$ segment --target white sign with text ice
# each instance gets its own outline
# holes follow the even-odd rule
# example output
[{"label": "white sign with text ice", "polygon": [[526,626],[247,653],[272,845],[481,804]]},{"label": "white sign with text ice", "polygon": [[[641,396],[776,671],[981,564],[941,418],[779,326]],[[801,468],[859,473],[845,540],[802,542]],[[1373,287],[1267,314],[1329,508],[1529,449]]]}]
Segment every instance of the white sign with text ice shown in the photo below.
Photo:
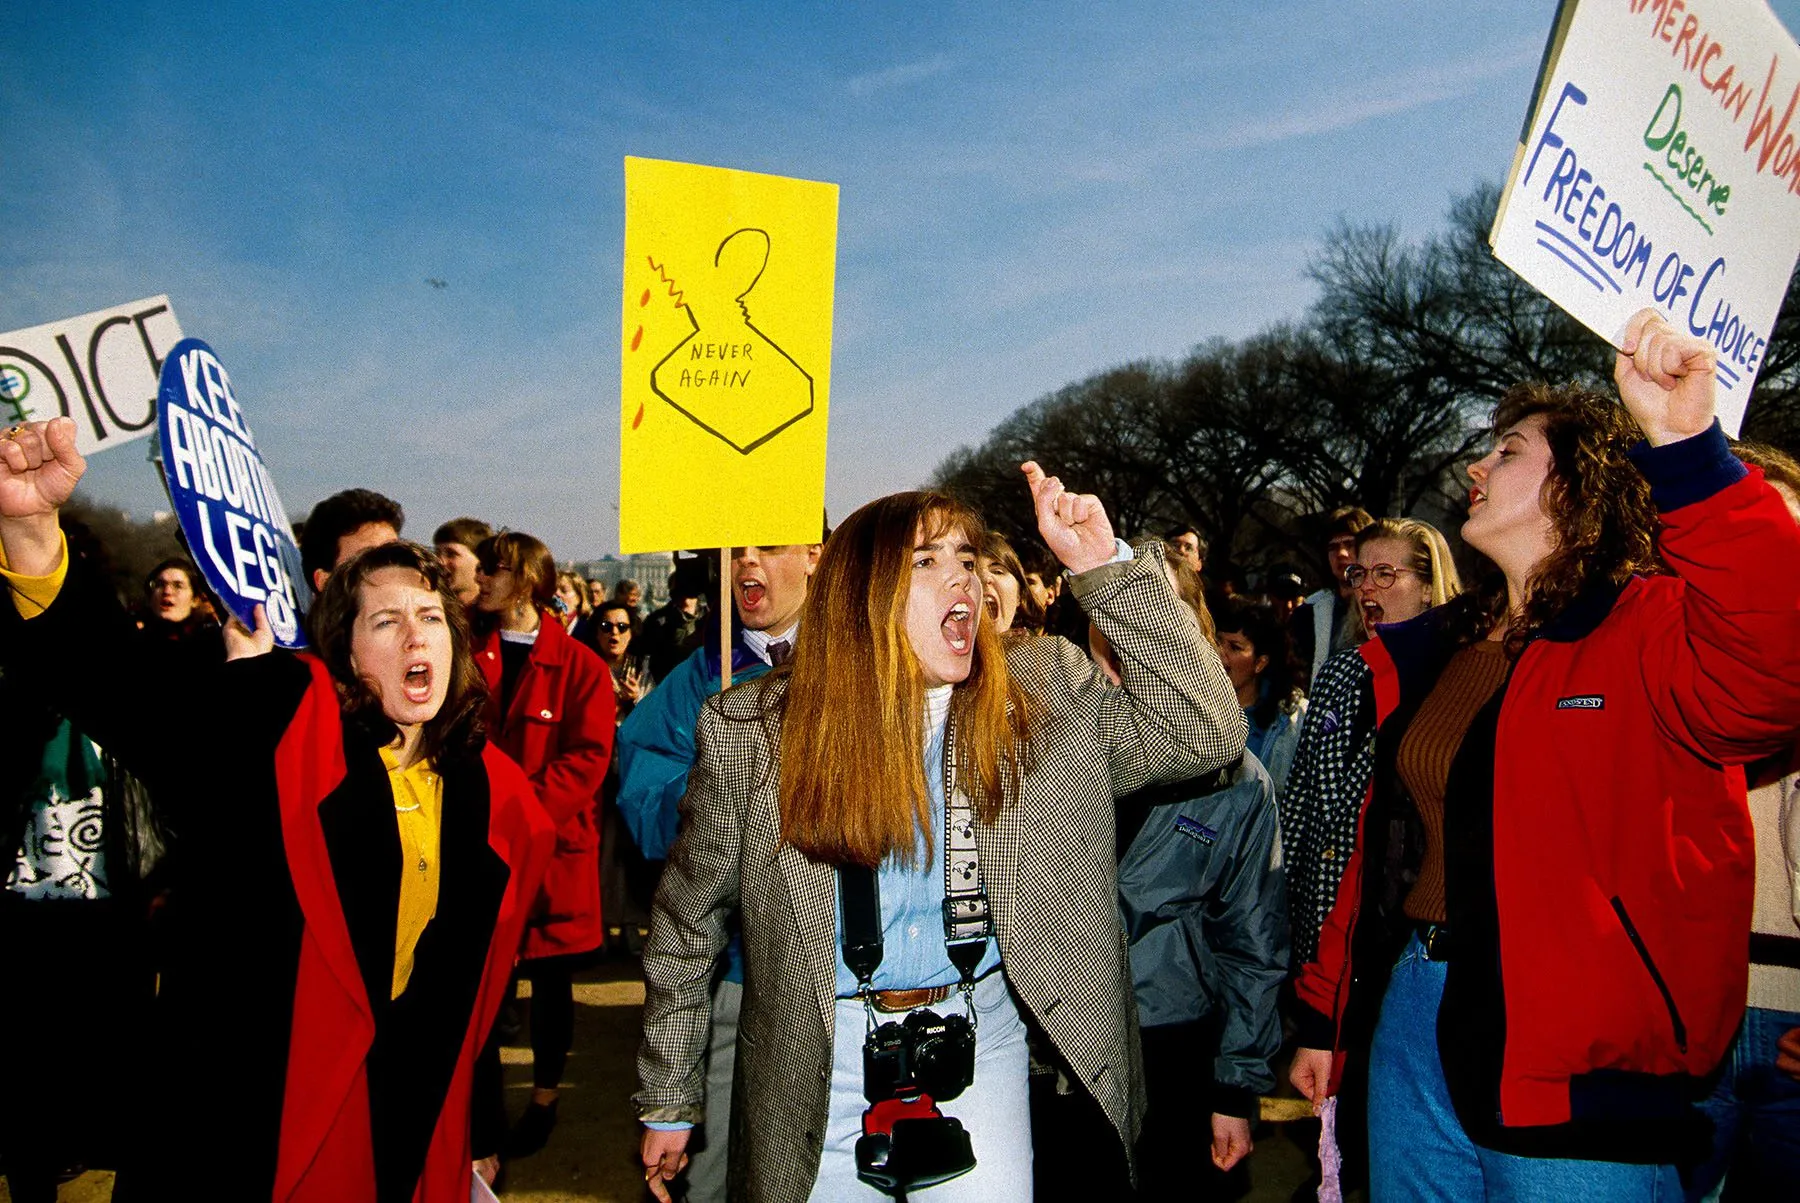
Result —
[{"label": "white sign with text ice", "polygon": [[77,449],[86,456],[142,438],[154,431],[158,385],[164,357],[184,337],[166,296],[159,296],[0,335],[0,425],[69,416],[77,422]]}]

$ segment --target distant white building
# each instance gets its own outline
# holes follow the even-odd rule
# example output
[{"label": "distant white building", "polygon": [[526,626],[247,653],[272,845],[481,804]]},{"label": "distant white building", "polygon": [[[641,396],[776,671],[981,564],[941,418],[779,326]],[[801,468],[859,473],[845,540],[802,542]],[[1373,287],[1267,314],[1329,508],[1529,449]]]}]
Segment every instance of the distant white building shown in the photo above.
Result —
[{"label": "distant white building", "polygon": [[566,566],[591,581],[598,580],[604,582],[609,596],[622,579],[636,580],[642,591],[643,599],[641,610],[645,615],[668,601],[668,578],[674,567],[674,554],[669,552],[635,554],[622,557],[607,556],[598,560],[574,563]]}]

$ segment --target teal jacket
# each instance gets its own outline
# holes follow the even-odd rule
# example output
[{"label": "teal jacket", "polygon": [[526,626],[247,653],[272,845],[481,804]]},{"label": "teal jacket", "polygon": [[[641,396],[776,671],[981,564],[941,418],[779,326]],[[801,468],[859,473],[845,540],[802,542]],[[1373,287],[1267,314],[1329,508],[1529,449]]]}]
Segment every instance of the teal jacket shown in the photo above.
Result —
[{"label": "teal jacket", "polygon": [[[683,661],[638,704],[618,729],[615,756],[619,771],[618,807],[632,836],[646,860],[665,860],[679,827],[679,806],[695,756],[694,732],[704,701],[720,689],[720,656],[716,643],[699,649]],[[770,667],[743,645],[740,630],[734,632],[732,662],[733,684],[761,677]]]},{"label": "teal jacket", "polygon": [[[616,732],[615,758],[619,771],[618,807],[629,831],[647,860],[665,860],[679,830],[679,808],[695,758],[694,731],[706,698],[720,691],[720,656],[716,638],[684,660],[637,705]],[[743,645],[740,628],[734,631],[732,658],[734,684],[764,676],[771,667]],[[725,978],[743,982],[742,941],[734,934],[726,955]]]}]

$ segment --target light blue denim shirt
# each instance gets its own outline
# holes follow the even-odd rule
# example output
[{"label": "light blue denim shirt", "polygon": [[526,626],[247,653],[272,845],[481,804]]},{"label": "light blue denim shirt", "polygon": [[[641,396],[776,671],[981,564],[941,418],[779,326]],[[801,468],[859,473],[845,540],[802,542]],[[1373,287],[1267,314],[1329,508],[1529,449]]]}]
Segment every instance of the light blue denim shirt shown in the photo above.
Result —
[{"label": "light blue denim shirt", "polygon": [[[952,685],[926,690],[924,766],[932,821],[931,836],[920,835],[913,868],[902,867],[892,855],[877,872],[882,917],[883,959],[873,978],[874,989],[914,989],[956,984],[961,977],[946,951],[942,904],[945,896],[943,835],[945,738]],[[859,985],[842,958],[842,916],[840,904],[836,988],[839,997],[852,997]],[[975,975],[981,978],[1000,964],[997,942],[990,936]]]}]

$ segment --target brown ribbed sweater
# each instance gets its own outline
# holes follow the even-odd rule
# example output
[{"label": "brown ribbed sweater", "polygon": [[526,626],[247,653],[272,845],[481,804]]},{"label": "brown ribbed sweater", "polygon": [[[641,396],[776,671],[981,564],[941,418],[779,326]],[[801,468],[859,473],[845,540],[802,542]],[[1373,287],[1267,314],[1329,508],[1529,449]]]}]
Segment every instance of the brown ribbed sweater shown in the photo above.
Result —
[{"label": "brown ribbed sweater", "polygon": [[1500,687],[1508,667],[1501,642],[1489,641],[1466,646],[1453,656],[1405,732],[1397,753],[1396,770],[1417,806],[1425,836],[1425,854],[1417,878],[1404,904],[1405,915],[1417,921],[1440,923],[1446,922],[1444,832],[1445,789],[1452,762],[1474,717]]}]

